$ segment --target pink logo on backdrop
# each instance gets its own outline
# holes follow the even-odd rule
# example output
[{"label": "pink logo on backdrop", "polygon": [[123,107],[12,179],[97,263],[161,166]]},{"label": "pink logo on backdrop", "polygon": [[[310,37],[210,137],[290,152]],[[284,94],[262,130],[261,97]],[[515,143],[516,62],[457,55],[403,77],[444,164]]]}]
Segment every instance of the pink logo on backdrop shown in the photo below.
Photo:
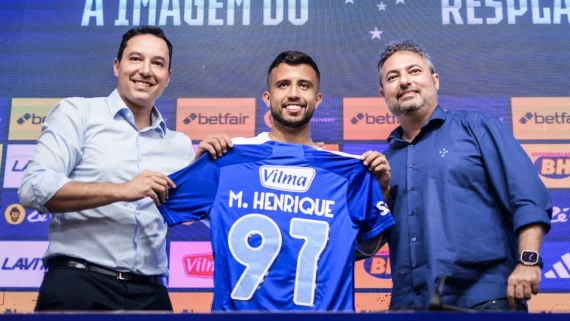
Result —
[{"label": "pink logo on backdrop", "polygon": [[5,167],[4,184],[4,188],[19,188],[21,182],[23,177],[29,161],[35,149],[36,145],[8,145],[7,149]]},{"label": "pink logo on backdrop", "polygon": [[207,278],[212,278],[214,270],[214,262],[212,253],[206,253],[202,254],[193,254],[184,256],[183,263],[185,270],[186,275],[190,277]]},{"label": "pink logo on backdrop", "polygon": [[169,288],[213,288],[213,275],[214,267],[211,242],[170,242],[170,267]]}]

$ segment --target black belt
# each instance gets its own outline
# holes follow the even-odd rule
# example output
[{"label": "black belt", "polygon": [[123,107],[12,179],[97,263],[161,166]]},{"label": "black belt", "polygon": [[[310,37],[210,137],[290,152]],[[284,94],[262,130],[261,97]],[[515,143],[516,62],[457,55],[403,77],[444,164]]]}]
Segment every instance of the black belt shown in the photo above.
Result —
[{"label": "black belt", "polygon": [[59,266],[64,266],[87,270],[114,277],[119,280],[128,281],[157,284],[165,285],[164,277],[160,275],[147,276],[126,272],[117,272],[113,270],[105,268],[101,266],[93,264],[83,260],[75,259],[67,257],[55,257],[48,260],[48,267]]}]

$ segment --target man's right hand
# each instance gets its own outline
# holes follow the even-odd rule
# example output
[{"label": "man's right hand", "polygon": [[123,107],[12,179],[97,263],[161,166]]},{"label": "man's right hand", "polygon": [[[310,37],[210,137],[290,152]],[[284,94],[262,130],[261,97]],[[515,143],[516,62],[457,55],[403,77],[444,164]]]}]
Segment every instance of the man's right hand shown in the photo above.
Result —
[{"label": "man's right hand", "polygon": [[160,206],[160,204],[165,202],[168,198],[168,192],[169,188],[174,188],[176,187],[173,181],[167,176],[161,173],[148,170],[146,170],[129,181],[119,185],[119,189],[118,193],[121,201],[131,202],[140,200],[146,197],[152,198],[156,206]]},{"label": "man's right hand", "polygon": [[201,157],[201,156],[207,152],[214,159],[221,156],[227,152],[228,147],[231,148],[233,147],[233,143],[227,134],[221,133],[222,134],[209,135],[203,140],[200,143],[194,159],[194,161]]}]

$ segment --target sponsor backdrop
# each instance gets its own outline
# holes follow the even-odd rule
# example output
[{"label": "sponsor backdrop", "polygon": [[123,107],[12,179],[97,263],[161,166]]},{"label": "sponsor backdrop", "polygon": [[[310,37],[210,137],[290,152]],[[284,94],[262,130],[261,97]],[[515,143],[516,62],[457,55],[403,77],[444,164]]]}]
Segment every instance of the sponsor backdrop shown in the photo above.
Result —
[{"label": "sponsor backdrop", "polygon": [[[283,50],[296,49],[310,54],[321,67],[323,102],[312,118],[313,137],[328,144],[330,149],[359,154],[370,149],[382,151],[386,146],[386,137],[398,124],[379,95],[376,66],[379,50],[391,40],[415,39],[424,45],[431,54],[441,80],[440,99],[443,108],[480,110],[499,117],[519,140],[552,194],[554,206],[551,231],[545,238],[543,253],[545,264],[542,277],[541,294],[529,303],[532,311],[570,311],[570,63],[570,2],[566,0],[205,0],[82,0],[57,1],[0,1],[0,62],[0,194],[1,211],[4,215],[0,220],[0,311],[31,312],[43,271],[41,258],[46,248],[49,214],[24,209],[18,202],[17,189],[48,111],[64,96],[108,96],[117,84],[111,67],[123,33],[134,25],[149,24],[162,26],[174,45],[171,83],[157,103],[169,126],[190,136],[196,144],[208,134],[224,131],[231,136],[251,136],[270,129],[268,110],[260,97],[266,86],[267,68],[276,55]],[[170,275],[169,284],[176,312],[207,312],[211,302],[213,263],[208,229],[200,222],[174,227],[169,234]],[[356,265],[357,306],[359,311],[386,310],[389,302],[391,273],[387,247],[371,258]]]}]

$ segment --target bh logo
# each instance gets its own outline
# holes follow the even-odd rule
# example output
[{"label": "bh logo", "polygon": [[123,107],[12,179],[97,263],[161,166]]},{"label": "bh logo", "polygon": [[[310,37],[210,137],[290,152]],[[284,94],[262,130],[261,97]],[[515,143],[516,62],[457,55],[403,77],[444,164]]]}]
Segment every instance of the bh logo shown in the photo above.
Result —
[{"label": "bh logo", "polygon": [[566,178],[570,176],[570,156],[551,157],[541,156],[535,160],[534,164],[537,169],[541,175],[547,178],[554,179],[562,179]]},{"label": "bh logo", "polygon": [[370,275],[376,278],[383,279],[391,279],[391,270],[389,254],[389,250],[382,249],[376,253],[376,255],[369,259],[365,260],[364,265],[364,270]]}]

